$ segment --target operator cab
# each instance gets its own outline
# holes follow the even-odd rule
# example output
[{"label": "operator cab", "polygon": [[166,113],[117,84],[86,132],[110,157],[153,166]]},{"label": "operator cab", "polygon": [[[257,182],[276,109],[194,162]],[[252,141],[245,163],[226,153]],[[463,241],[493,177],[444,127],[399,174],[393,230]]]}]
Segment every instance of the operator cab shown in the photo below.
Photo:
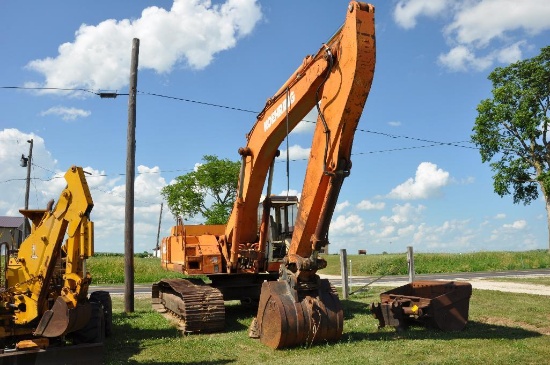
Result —
[{"label": "operator cab", "polygon": [[[267,238],[266,242],[268,257],[268,263],[279,261],[285,257],[291,240],[294,228],[294,224],[297,216],[298,202],[298,197],[294,196],[269,196],[270,207]],[[263,204],[259,205],[258,216],[260,222],[263,210]]]}]

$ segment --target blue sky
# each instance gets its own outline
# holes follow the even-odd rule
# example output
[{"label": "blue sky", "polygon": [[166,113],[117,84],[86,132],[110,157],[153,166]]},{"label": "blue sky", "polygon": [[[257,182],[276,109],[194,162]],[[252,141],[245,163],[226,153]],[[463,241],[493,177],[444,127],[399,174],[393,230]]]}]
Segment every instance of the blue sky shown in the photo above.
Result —
[{"label": "blue sky", "polygon": [[[314,54],[344,21],[348,1],[233,0],[95,1],[84,4],[72,1],[0,3],[0,83],[1,87],[83,89],[91,92],[48,90],[0,89],[0,215],[17,215],[24,204],[26,170],[18,165],[21,154],[28,155],[28,139],[34,139],[30,208],[44,208],[48,199],[57,198],[65,183],[60,177],[72,164],[82,166],[92,174],[88,179],[95,205],[91,218],[96,222],[96,251],[124,252],[124,205],[128,96],[121,95],[115,99],[101,99],[92,92],[112,90],[127,94],[132,38],[140,38],[136,133],[135,252],[149,251],[155,246],[161,200],[160,189],[178,176],[191,171],[206,153],[235,160],[259,110],[309,54]],[[550,41],[550,2],[541,0],[510,1],[506,0],[398,0],[376,2],[377,62],[373,85],[354,140],[351,176],[345,180],[330,230],[330,253],[345,247],[351,254],[362,248],[371,253],[402,252],[410,245],[418,252],[460,252],[548,248],[546,213],[541,198],[528,206],[514,205],[510,197],[500,198],[493,191],[490,167],[481,163],[479,152],[469,142],[478,103],[492,94],[487,76],[494,68],[537,55]],[[287,184],[285,160],[277,161],[274,191],[300,193],[313,124],[304,122],[290,136],[290,187]],[[165,205],[160,236],[167,234],[174,220]]]}]

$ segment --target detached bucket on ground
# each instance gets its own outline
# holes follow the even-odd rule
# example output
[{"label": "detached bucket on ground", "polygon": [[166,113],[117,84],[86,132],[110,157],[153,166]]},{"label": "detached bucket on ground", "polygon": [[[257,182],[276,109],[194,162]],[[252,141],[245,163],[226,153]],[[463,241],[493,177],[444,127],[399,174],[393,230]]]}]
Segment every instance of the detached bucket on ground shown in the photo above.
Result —
[{"label": "detached bucket on ground", "polygon": [[371,303],[371,311],[373,316],[379,320],[379,327],[392,326],[399,330],[405,329],[408,325],[417,323],[447,331],[458,331],[463,329],[468,321],[469,303],[472,292],[472,286],[469,282],[443,281],[415,281],[415,282],[390,290],[380,294],[380,303]]}]

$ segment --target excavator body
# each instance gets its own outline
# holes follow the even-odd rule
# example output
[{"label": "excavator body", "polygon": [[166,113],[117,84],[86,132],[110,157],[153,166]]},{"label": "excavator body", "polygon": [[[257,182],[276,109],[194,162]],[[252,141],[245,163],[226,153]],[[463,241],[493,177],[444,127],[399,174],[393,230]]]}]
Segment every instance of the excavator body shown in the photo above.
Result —
[{"label": "excavator body", "polygon": [[[153,301],[186,321],[191,312],[202,318],[206,328],[221,328],[207,323],[208,314],[219,311],[221,301],[231,299],[259,303],[257,315],[250,329],[250,335],[273,349],[340,339],[343,329],[343,312],[336,292],[327,281],[319,278],[316,271],[326,267],[326,261],[319,256],[328,243],[328,230],[344,179],[350,174],[353,138],[363,111],[374,76],[376,46],[373,5],[351,0],[348,6],[344,24],[315,54],[306,56],[300,66],[267,102],[246,138],[246,146],[239,148],[241,168],[236,199],[227,224],[220,226],[186,226],[180,224],[173,228],[171,236],[162,240],[162,266],[186,274],[202,274],[208,277],[210,283],[180,283],[164,280],[153,285]],[[273,168],[281,143],[314,107],[318,114],[299,204],[296,198],[272,196]],[[166,305],[165,293],[177,297],[176,305]],[[218,296],[205,289],[205,285],[219,291]],[[262,196],[266,196],[259,214],[258,209]],[[208,301],[216,304],[209,308]],[[288,214],[296,208],[296,214]]]}]

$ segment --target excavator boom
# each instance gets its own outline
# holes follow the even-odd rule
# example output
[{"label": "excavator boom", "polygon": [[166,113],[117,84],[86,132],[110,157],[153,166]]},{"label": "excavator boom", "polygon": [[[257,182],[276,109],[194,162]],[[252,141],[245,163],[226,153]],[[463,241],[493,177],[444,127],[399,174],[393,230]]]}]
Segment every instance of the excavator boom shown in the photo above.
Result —
[{"label": "excavator boom", "polygon": [[[251,336],[260,338],[261,342],[273,348],[279,348],[339,339],[343,330],[343,312],[335,291],[326,280],[321,280],[315,272],[327,266],[325,261],[316,255],[328,242],[328,229],[344,178],[349,176],[351,168],[351,153],[353,138],[373,81],[375,62],[374,6],[352,1],[349,6],[345,23],[338,33],[325,45],[314,59],[320,63],[317,67],[309,68],[295,76],[299,81],[284,86],[287,94],[294,92],[296,105],[287,109],[291,116],[297,108],[298,118],[303,118],[303,112],[317,106],[319,113],[301,195],[300,205],[289,250],[278,281],[264,282],[262,288],[257,316],[251,328]],[[261,150],[255,154],[254,137],[261,139],[257,124],[249,141],[251,153],[247,161],[254,175],[254,163],[263,158],[269,158],[270,149],[265,144],[257,143],[267,150],[268,156],[263,156]],[[263,124],[272,125],[264,132],[269,133],[269,128],[284,129],[282,117]],[[302,95],[301,82],[309,86],[310,90]],[[256,194],[253,187],[249,187],[248,192]]]},{"label": "excavator boom", "polygon": [[374,74],[375,59],[374,6],[351,1],[344,26],[314,55],[306,57],[299,68],[267,103],[247,137],[247,146],[239,150],[243,160],[243,170],[240,185],[241,192],[238,197],[226,228],[226,240],[232,243],[233,261],[237,258],[236,252],[239,245],[255,242],[257,234],[256,207],[260,199],[268,171],[282,141],[308,113],[311,109],[317,107],[319,114],[300,203],[300,208],[292,241],[291,252],[304,256],[308,256],[310,236],[315,233],[319,240],[325,239],[326,234],[339,189],[335,176],[343,178],[349,171],[351,164],[349,159],[354,133],[368,95]]}]

